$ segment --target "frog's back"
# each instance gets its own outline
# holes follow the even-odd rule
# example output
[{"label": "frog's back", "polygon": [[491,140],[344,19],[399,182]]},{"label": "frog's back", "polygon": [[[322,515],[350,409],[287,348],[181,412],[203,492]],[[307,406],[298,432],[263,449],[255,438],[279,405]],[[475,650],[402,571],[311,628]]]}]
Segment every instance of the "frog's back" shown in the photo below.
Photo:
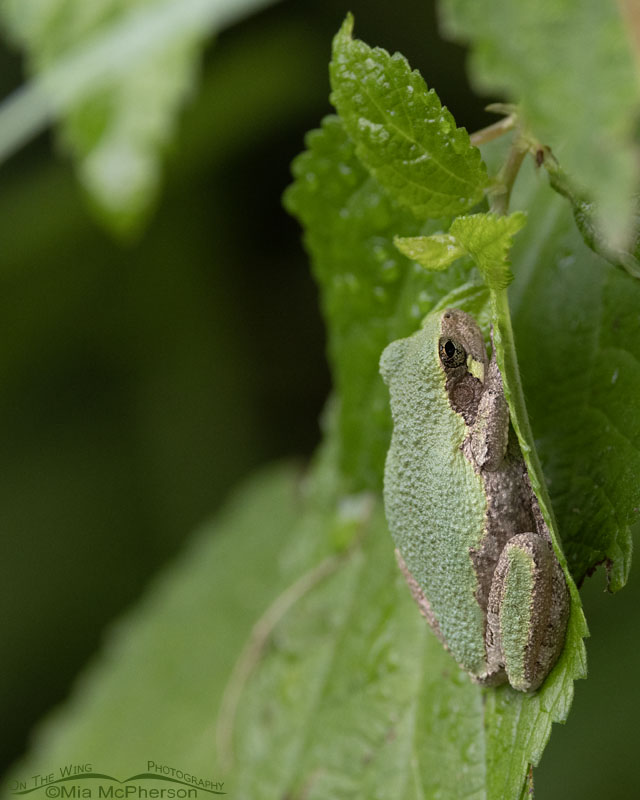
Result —
[{"label": "frog's back", "polygon": [[476,547],[484,531],[486,504],[481,479],[460,449],[467,434],[464,418],[452,409],[446,390],[446,378],[438,353],[442,313],[427,316],[422,328],[410,337],[393,343],[384,351],[381,361],[381,371],[390,391],[393,422],[393,433],[385,469],[385,508],[392,536],[411,574],[426,597],[443,637],[456,660],[468,671],[478,674],[483,672],[486,659],[484,640],[485,618],[474,596],[476,580],[469,549]]}]

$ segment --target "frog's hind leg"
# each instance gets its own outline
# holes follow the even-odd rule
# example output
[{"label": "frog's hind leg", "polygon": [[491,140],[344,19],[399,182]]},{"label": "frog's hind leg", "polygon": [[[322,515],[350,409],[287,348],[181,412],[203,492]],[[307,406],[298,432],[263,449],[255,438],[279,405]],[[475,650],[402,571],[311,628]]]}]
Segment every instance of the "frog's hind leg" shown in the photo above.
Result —
[{"label": "frog's hind leg", "polygon": [[488,602],[486,642],[489,663],[496,661],[504,665],[511,686],[522,691],[533,691],[538,688],[556,661],[563,647],[570,601],[564,575],[548,539],[535,533],[522,533],[511,538],[504,547],[495,570]]}]

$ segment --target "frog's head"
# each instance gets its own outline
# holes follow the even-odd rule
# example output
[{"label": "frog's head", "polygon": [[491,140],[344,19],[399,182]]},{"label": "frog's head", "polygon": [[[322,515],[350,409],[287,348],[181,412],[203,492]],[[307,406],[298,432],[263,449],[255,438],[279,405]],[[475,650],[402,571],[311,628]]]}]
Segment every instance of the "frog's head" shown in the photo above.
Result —
[{"label": "frog's head", "polygon": [[440,319],[440,334],[438,351],[441,364],[448,378],[459,378],[469,373],[483,383],[488,365],[487,353],[483,335],[479,327],[473,317],[460,309],[451,308],[443,312]]},{"label": "frog's head", "polygon": [[[407,338],[394,341],[385,348],[380,360],[380,372],[386,384],[392,389],[397,383],[407,390],[410,385],[434,385],[442,380],[454,405],[473,403],[484,382],[488,366],[488,362],[484,339],[481,331],[472,316],[456,308],[431,312],[425,317],[420,329]],[[466,402],[467,388],[471,391],[471,398]],[[462,395],[457,399],[452,397],[451,392]]]}]

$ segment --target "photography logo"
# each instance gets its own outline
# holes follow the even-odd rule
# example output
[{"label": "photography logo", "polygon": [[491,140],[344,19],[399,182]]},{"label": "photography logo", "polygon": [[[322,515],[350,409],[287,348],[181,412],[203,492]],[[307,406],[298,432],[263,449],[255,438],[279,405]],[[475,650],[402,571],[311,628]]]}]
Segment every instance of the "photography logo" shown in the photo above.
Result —
[{"label": "photography logo", "polygon": [[100,771],[96,771],[91,763],[64,765],[49,773],[34,775],[27,779],[11,781],[10,790],[13,796],[33,795],[33,799],[44,797],[54,800],[82,800],[86,798],[100,800],[195,800],[212,795],[225,795],[224,782],[199,777],[188,771],[148,760],[144,771],[129,777],[122,778]]}]

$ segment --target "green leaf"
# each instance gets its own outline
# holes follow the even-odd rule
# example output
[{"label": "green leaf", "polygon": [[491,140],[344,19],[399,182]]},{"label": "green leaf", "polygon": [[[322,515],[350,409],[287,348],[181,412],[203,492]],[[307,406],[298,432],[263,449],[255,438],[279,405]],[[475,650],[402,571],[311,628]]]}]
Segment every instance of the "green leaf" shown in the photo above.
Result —
[{"label": "green leaf", "polygon": [[334,40],[330,71],[332,90],[331,100],[344,122],[350,137],[355,144],[358,157],[385,190],[401,205],[411,210],[419,220],[467,211],[481,200],[487,183],[487,173],[478,150],[470,145],[467,131],[456,128],[452,115],[441,104],[434,90],[429,91],[418,71],[412,71],[404,57],[397,53],[392,55],[380,48],[371,48],[361,41],[352,39],[353,19],[349,14]]},{"label": "green leaf", "polygon": [[509,216],[497,216],[493,214],[481,214],[457,217],[453,222],[448,234],[438,234],[427,237],[394,237],[394,243],[401,252],[427,269],[440,270],[445,268],[459,257],[469,254],[480,271],[490,289],[499,289],[506,288],[513,278],[509,268],[508,257],[514,235],[524,226],[526,219],[524,214],[518,212]]},{"label": "green leaf", "polygon": [[79,176],[102,222],[120,234],[139,228],[149,212],[160,186],[162,157],[174,133],[176,117],[195,82],[201,48],[207,36],[267,0],[136,0],[126,3],[116,0],[2,0],[0,11],[1,20],[12,39],[25,51],[32,82],[0,106],[0,160],[40,130],[53,118],[58,118],[60,144],[75,159]]},{"label": "green leaf", "polygon": [[[329,351],[335,386],[340,399],[341,465],[356,488],[381,488],[383,466],[390,435],[390,420],[387,391],[378,372],[378,360],[386,344],[415,330],[423,317],[443,295],[468,279],[468,265],[462,264],[449,272],[438,275],[418,269],[393,246],[393,235],[411,235],[428,231],[415,218],[391,198],[358,160],[354,147],[338,117],[326,117],[321,130],[310,133],[307,138],[308,150],[296,159],[293,166],[295,181],[286,193],[285,204],[305,225],[305,242],[311,254],[314,274],[322,290],[322,306],[328,325]],[[442,226],[434,221],[430,230]]]},{"label": "green leaf", "polygon": [[620,17],[624,5],[607,0],[565,0],[560,9],[556,0],[535,0],[478,2],[474,0],[441,0],[440,11],[444,29],[449,35],[472,44],[469,76],[479,91],[504,97],[520,104],[527,125],[543,144],[551,147],[563,166],[582,187],[598,208],[600,226],[618,248],[630,237],[635,207],[632,196],[638,188],[638,149],[636,135],[636,122],[640,108],[640,84],[629,31],[632,23]]},{"label": "green leaf", "polygon": [[[541,691],[531,697],[507,688],[496,692],[481,689],[459,670],[424,622],[397,567],[380,502],[370,494],[346,497],[337,478],[335,453],[329,445],[308,477],[302,498],[293,471],[281,468],[261,475],[238,493],[217,524],[205,528],[192,544],[185,558],[154,585],[140,608],[113,631],[104,656],[86,673],[66,709],[56,714],[38,733],[32,754],[9,777],[28,780],[75,761],[91,762],[93,770],[123,778],[146,771],[148,759],[211,781],[223,781],[228,796],[257,800],[305,794],[306,798],[349,797],[518,797],[523,785],[527,760],[539,757],[552,720],[566,714],[571,685],[565,685],[575,653],[572,625],[564,655]],[[335,530],[348,525],[353,531],[349,553],[336,553],[330,545]],[[223,756],[229,746],[234,758],[230,764]]]},{"label": "green leaf", "polygon": [[549,187],[522,176],[513,203],[528,210],[528,225],[516,240],[512,254],[515,278],[510,294],[521,373],[537,447],[542,462],[570,570],[578,584],[599,562],[607,564],[611,590],[618,590],[626,581],[631,559],[631,526],[639,519],[640,489],[637,477],[640,472],[640,329],[637,322],[640,303],[640,285],[636,279],[613,267],[586,247],[574,224],[569,207]]},{"label": "green leaf", "polygon": [[452,234],[434,234],[430,236],[410,237],[394,237],[394,243],[400,252],[426,269],[437,271],[445,269],[452,263],[459,258],[466,255],[466,251]]}]

